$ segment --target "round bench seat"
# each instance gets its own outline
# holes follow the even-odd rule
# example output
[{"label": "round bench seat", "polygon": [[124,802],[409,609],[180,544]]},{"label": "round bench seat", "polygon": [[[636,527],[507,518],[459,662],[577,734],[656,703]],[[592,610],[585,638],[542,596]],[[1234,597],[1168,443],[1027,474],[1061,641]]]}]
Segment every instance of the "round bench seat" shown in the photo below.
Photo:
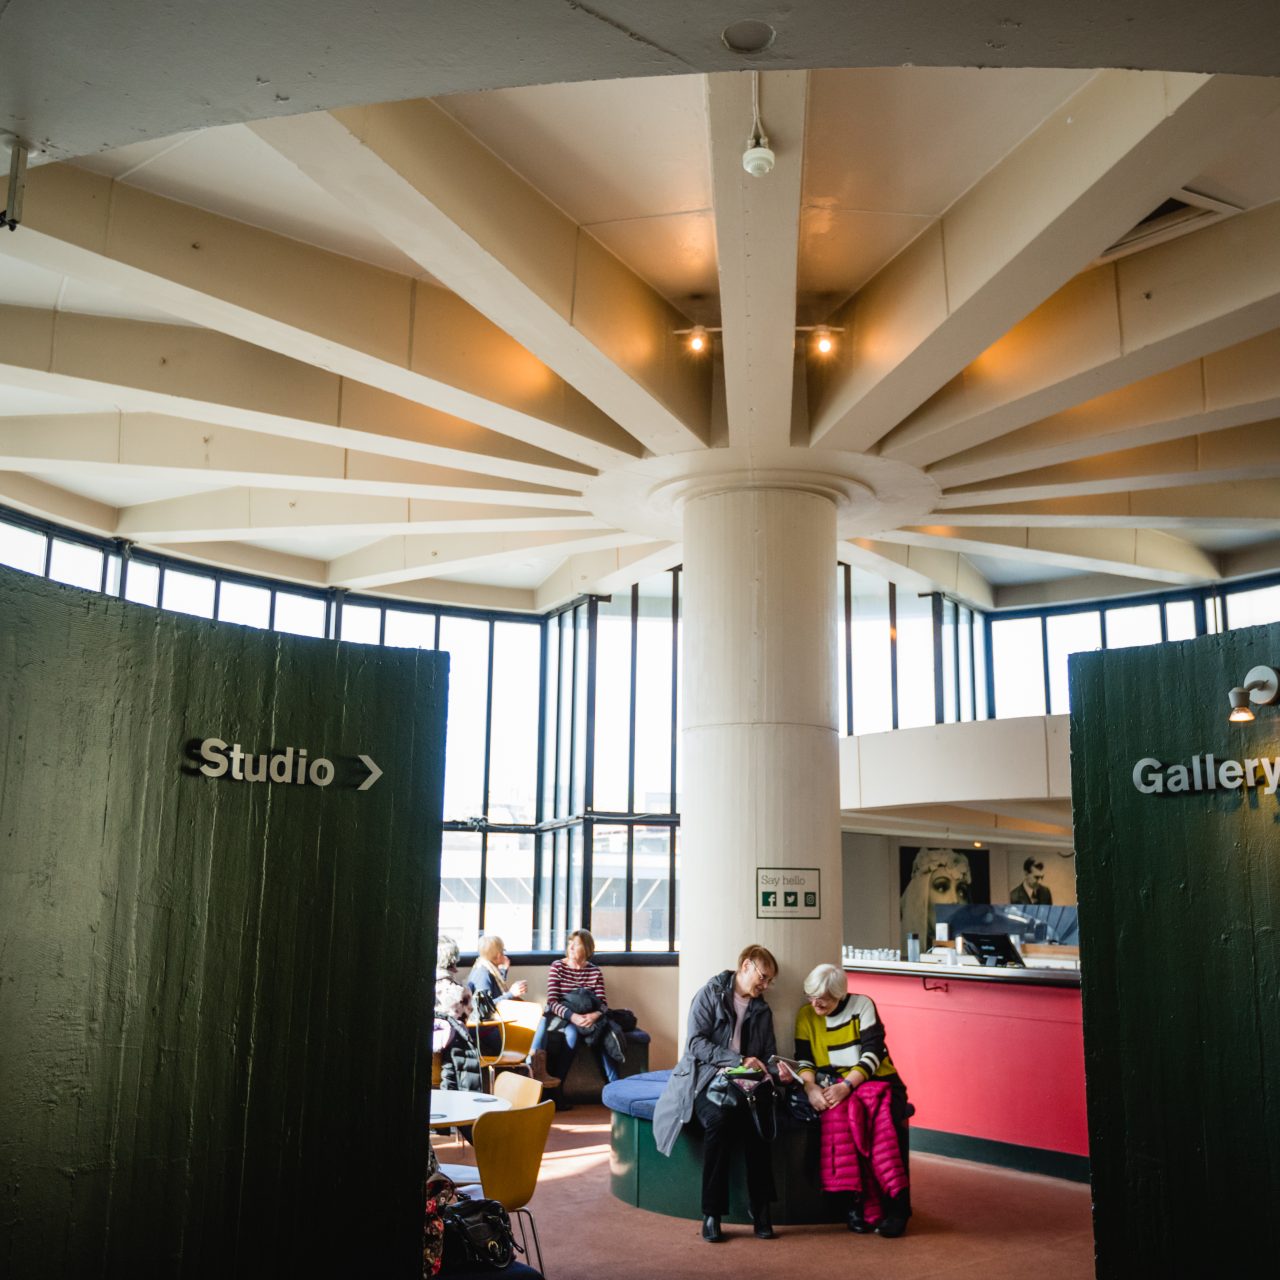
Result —
[{"label": "round bench seat", "polygon": [[[654,1110],[671,1071],[650,1071],[606,1085],[601,1099],[611,1112],[611,1191],[619,1200],[657,1213],[689,1219],[700,1219],[702,1133],[696,1125],[686,1126],[668,1158],[659,1154],[651,1132]],[[783,1117],[773,1146],[774,1174],[778,1197],[773,1206],[774,1223],[791,1224],[836,1221],[832,1205],[818,1186],[819,1126],[800,1124]],[[730,1182],[730,1210],[723,1220],[733,1223],[750,1223],[743,1164],[739,1161]]]}]

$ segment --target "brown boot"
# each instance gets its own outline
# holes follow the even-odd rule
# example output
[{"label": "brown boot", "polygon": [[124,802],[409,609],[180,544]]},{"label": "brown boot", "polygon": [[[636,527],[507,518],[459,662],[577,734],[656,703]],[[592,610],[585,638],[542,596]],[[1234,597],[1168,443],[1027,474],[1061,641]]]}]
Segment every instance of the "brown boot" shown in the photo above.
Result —
[{"label": "brown boot", "polygon": [[530,1073],[532,1078],[541,1082],[545,1090],[553,1089],[561,1084],[561,1078],[550,1075],[547,1071],[545,1050],[539,1049],[531,1054],[529,1060]]}]

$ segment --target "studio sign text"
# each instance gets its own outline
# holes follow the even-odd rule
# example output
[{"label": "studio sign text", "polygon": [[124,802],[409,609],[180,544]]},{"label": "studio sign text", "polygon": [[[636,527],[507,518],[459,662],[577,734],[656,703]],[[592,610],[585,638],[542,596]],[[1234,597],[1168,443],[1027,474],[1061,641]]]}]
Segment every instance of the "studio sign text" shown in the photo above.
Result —
[{"label": "studio sign text", "polygon": [[[273,753],[245,753],[239,743],[228,744],[220,738],[210,737],[199,742],[196,754],[205,762],[199,765],[199,772],[208,778],[221,778],[252,783],[263,782],[327,787],[334,781],[336,770],[333,762],[321,755],[308,759],[308,748],[286,747]],[[369,773],[356,789],[362,791],[368,790],[383,775],[380,767],[367,755],[359,753],[358,757]]]},{"label": "studio sign text", "polygon": [[1133,785],[1142,794],[1171,794],[1255,787],[1266,795],[1275,795],[1280,784],[1280,757],[1268,757],[1218,760],[1212,753],[1193,756],[1189,762],[1164,766],[1159,760],[1149,757],[1138,760],[1133,767],[1132,777]]}]

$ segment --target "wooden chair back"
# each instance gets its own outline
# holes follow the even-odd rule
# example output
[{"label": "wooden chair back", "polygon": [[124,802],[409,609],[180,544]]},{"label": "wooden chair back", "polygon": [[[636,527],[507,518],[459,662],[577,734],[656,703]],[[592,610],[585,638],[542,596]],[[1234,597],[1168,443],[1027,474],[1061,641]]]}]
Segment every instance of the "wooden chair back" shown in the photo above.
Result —
[{"label": "wooden chair back", "polygon": [[509,1101],[514,1109],[533,1107],[540,1103],[543,1090],[542,1082],[511,1071],[504,1071],[497,1074],[493,1087],[493,1093],[498,1097]]},{"label": "wooden chair back", "polygon": [[549,1100],[536,1106],[502,1112],[487,1112],[473,1125],[472,1140],[485,1196],[498,1201],[510,1212],[524,1208],[535,1191],[542,1158],[555,1111],[554,1103]]}]

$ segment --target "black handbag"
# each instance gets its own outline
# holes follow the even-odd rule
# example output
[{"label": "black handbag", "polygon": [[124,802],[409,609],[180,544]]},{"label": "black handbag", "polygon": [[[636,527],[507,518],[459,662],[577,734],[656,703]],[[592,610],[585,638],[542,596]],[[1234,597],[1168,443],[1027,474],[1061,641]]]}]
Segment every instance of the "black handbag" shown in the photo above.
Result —
[{"label": "black handbag", "polygon": [[777,1136],[777,1118],[775,1104],[775,1092],[771,1078],[765,1072],[739,1072],[731,1074],[722,1068],[712,1079],[707,1088],[707,1098],[714,1104],[726,1108],[747,1106],[757,1132],[764,1141],[771,1141]]},{"label": "black handbag", "polygon": [[442,1273],[479,1267],[506,1269],[520,1248],[513,1239],[508,1213],[498,1201],[485,1199],[462,1200],[441,1209],[444,1235],[443,1244]]}]

